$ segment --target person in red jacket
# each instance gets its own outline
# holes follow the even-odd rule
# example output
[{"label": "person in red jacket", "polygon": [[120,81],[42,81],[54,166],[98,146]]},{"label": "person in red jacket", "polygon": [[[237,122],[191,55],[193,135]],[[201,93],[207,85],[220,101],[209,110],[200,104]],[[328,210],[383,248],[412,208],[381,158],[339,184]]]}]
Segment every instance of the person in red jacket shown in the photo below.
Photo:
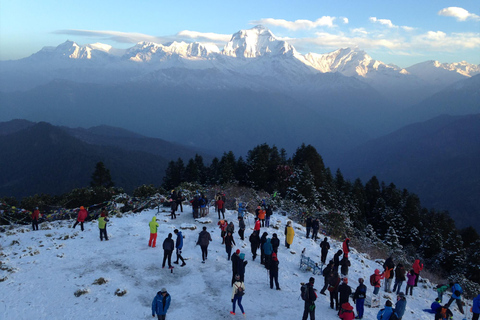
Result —
[{"label": "person in red jacket", "polygon": [[415,285],[413,286],[417,287],[419,276],[420,273],[423,269],[423,262],[421,265],[419,259],[416,259],[412,267],[412,268],[414,271],[415,277],[416,275],[415,281]]},{"label": "person in red jacket", "polygon": [[385,278],[383,271],[381,274],[379,269],[375,269],[374,273],[371,277],[370,281],[372,286],[374,286],[374,289],[373,294],[376,295],[378,294],[381,286],[381,280]]},{"label": "person in red jacket", "polygon": [[225,219],[224,210],[223,211],[224,206],[224,202],[221,197],[219,197],[216,202],[217,209],[218,213],[218,219],[221,219],[220,215],[222,212],[222,216],[224,220]]},{"label": "person in red jacket", "polygon": [[355,315],[353,311],[353,306],[349,305],[351,304],[347,302],[341,305],[341,308],[339,314],[339,318],[345,320],[351,320],[355,319]]},{"label": "person in red jacket", "polygon": [[259,219],[257,218],[255,218],[254,232],[255,231],[260,231],[261,225],[261,223]]},{"label": "person in red jacket", "polygon": [[38,207],[36,207],[31,216],[32,220],[32,225],[33,231],[38,230],[38,220],[40,216],[40,213]]},{"label": "person in red jacket", "polygon": [[74,230],[76,226],[76,225],[80,223],[81,227],[81,230],[84,231],[84,222],[88,215],[88,213],[86,209],[82,206],[81,206],[79,211],[78,212],[77,220],[73,226]]},{"label": "person in red jacket", "polygon": [[349,244],[350,240],[349,238],[346,238],[343,243],[343,248],[342,246],[343,252],[345,257],[348,258],[349,250],[350,252],[349,248]]}]

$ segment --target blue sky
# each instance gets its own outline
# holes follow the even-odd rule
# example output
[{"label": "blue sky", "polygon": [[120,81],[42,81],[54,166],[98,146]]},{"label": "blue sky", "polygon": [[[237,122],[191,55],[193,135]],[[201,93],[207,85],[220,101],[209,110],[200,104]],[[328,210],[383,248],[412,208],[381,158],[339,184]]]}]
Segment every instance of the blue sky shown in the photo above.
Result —
[{"label": "blue sky", "polygon": [[18,59],[31,55],[45,46],[56,46],[68,39],[83,45],[98,42],[109,44],[117,48],[126,48],[144,40],[162,43],[174,40],[209,42],[214,42],[221,48],[234,32],[261,24],[268,28],[278,37],[286,40],[302,53],[314,52],[319,53],[330,52],[341,47],[358,46],[375,59],[405,67],[427,60],[437,60],[441,62],[458,62],[463,60],[480,65],[480,6],[478,0],[452,1],[435,0],[371,1],[340,0],[334,1],[315,0],[301,1],[266,0],[220,1],[186,1],[140,0],[134,1],[86,0],[80,1],[40,0],[0,0],[0,60]]}]

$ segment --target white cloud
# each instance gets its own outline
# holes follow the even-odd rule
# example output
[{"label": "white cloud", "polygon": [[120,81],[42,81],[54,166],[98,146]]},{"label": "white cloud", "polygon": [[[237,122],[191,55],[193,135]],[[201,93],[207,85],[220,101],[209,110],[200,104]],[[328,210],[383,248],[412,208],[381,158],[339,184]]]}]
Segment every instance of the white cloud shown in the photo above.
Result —
[{"label": "white cloud", "polygon": [[447,34],[441,31],[428,31],[427,33],[416,36],[411,38],[411,46],[418,48],[424,48],[428,50],[441,50],[451,52],[461,49],[467,49],[480,48],[480,33],[457,33]]},{"label": "white cloud", "polygon": [[471,13],[465,9],[458,7],[449,7],[443,9],[438,12],[438,15],[444,16],[448,16],[456,18],[459,21],[465,21],[468,19],[479,21],[480,21],[480,16],[477,15],[473,13]]},{"label": "white cloud", "polygon": [[349,19],[345,17],[343,17],[341,18],[343,23],[346,24],[350,23],[349,22]]},{"label": "white cloud", "polygon": [[415,28],[407,26],[401,26],[402,29],[406,31],[411,32],[415,30]]},{"label": "white cloud", "polygon": [[337,18],[328,16],[324,16],[314,21],[308,20],[301,20],[289,21],[282,19],[276,19],[270,18],[257,20],[250,23],[252,24],[256,24],[273,26],[282,27],[289,30],[311,29],[323,26],[330,27],[334,27],[333,21]]},{"label": "white cloud", "polygon": [[378,23],[386,26],[390,28],[398,28],[398,26],[396,26],[390,21],[392,20],[386,19],[378,19],[375,17],[370,17],[369,20],[374,23]]},{"label": "white cloud", "polygon": [[222,34],[197,32],[195,31],[184,30],[177,33],[177,37],[189,39],[194,39],[200,41],[206,41],[204,40],[215,42],[227,42],[231,39],[231,35]]},{"label": "white cloud", "polygon": [[106,31],[86,30],[82,30],[71,29],[67,30],[59,30],[52,32],[56,34],[75,35],[89,37],[93,37],[106,39],[115,41],[121,43],[136,43],[144,41],[155,42],[162,43],[160,42],[171,41],[170,37],[157,37],[139,33],[132,33],[113,31]]},{"label": "white cloud", "polygon": [[363,28],[355,28],[350,31],[355,34],[356,33],[366,35],[369,33]]}]

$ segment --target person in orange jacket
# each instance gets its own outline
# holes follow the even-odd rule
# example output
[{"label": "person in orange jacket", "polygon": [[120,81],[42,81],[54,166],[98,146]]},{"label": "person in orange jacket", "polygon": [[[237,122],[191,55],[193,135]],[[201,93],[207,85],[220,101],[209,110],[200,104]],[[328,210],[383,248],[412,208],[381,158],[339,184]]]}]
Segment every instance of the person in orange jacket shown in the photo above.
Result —
[{"label": "person in orange jacket", "polygon": [[264,208],[263,207],[259,210],[258,214],[258,218],[261,222],[261,227],[265,227],[265,220],[266,212]]},{"label": "person in orange jacket", "polygon": [[73,226],[74,229],[79,222],[81,226],[81,230],[84,231],[84,222],[88,215],[88,213],[86,209],[82,206],[81,206],[79,211],[78,212],[77,220]]},{"label": "person in orange jacket", "polygon": [[420,272],[422,271],[424,266],[423,263],[421,265],[419,259],[416,259],[412,267],[412,268],[414,271],[415,277],[416,275],[415,281],[415,285],[413,286],[417,287],[419,276]]},{"label": "person in orange jacket", "polygon": [[350,240],[349,238],[346,238],[343,243],[342,246],[343,251],[344,255],[344,256],[348,258],[349,250],[350,252],[349,248],[349,244]]},{"label": "person in orange jacket", "polygon": [[31,215],[32,221],[32,225],[33,231],[38,230],[38,220],[40,217],[40,213],[38,208],[37,206]]}]

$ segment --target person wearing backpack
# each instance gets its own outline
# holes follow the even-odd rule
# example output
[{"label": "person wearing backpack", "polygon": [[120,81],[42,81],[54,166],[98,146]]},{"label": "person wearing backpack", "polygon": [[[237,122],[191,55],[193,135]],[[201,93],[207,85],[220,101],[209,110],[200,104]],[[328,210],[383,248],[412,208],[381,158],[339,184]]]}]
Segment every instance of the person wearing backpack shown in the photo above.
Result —
[{"label": "person wearing backpack", "polygon": [[394,293],[395,291],[398,295],[400,291],[404,281],[406,280],[406,275],[405,277],[406,271],[403,265],[403,264],[399,263],[395,269],[395,280],[393,290]]},{"label": "person wearing backpack", "polygon": [[377,320],[389,320],[393,313],[392,304],[393,303],[389,300],[387,300],[385,304],[385,307],[378,312],[377,316]]},{"label": "person wearing backpack", "polygon": [[232,233],[228,232],[224,239],[226,252],[227,254],[227,260],[230,260],[231,256],[232,249],[233,245],[236,245]]},{"label": "person wearing backpack", "polygon": [[461,287],[458,283],[450,283],[450,285],[452,292],[451,298],[445,306],[445,307],[449,308],[452,302],[455,300],[457,305],[460,312],[460,313],[464,314],[462,300],[461,301],[461,296],[463,293],[463,291]]},{"label": "person wearing backpack", "polygon": [[331,272],[332,274],[333,266],[333,261],[331,260],[327,266],[323,269],[322,274],[324,278],[324,285],[319,294],[326,295],[325,292],[327,290]]},{"label": "person wearing backpack", "polygon": [[395,305],[394,313],[396,316],[398,320],[401,320],[405,312],[406,308],[407,300],[406,302],[405,294],[402,292],[400,292],[397,296],[397,301]]},{"label": "person wearing backpack", "polygon": [[325,237],[323,241],[320,243],[321,253],[321,260],[322,264],[325,264],[327,255],[330,248],[327,237]]},{"label": "person wearing backpack", "polygon": [[330,308],[338,311],[339,310],[338,297],[338,289],[340,282],[340,278],[338,274],[333,271],[330,275],[328,291],[330,292]]},{"label": "person wearing backpack", "polygon": [[235,315],[235,310],[237,302],[239,304],[238,305],[244,316],[245,316],[245,314],[244,309],[241,303],[242,302],[242,298],[245,292],[245,287],[244,282],[240,281],[240,275],[237,274],[235,277],[236,282],[233,285],[232,293],[232,297],[231,301],[233,305],[233,311],[230,311],[230,314]]},{"label": "person wearing backpack", "polygon": [[384,269],[385,281],[385,292],[391,293],[391,285],[394,277],[394,273],[393,271],[395,267],[392,256],[388,257],[383,265]]},{"label": "person wearing backpack", "polygon": [[277,255],[274,251],[272,254],[272,258],[270,266],[269,274],[270,278],[270,288],[273,289],[273,284],[275,281],[276,290],[280,290],[278,279],[279,262],[277,256]]},{"label": "person wearing backpack", "polygon": [[169,270],[174,268],[171,263],[171,258],[175,245],[173,238],[172,240],[172,235],[173,234],[169,233],[167,238],[164,240],[163,245],[164,254],[163,259],[162,268],[164,268],[167,260],[168,259]]},{"label": "person wearing backpack", "polygon": [[40,212],[38,207],[37,206],[31,215],[32,223],[32,225],[33,231],[37,230],[38,232],[38,221],[40,216]]},{"label": "person wearing backpack", "polygon": [[338,288],[338,292],[339,298],[338,305],[341,306],[345,303],[347,303],[349,302],[349,298],[352,293],[352,291],[349,285],[348,284],[348,278],[343,278],[343,280],[341,284],[340,284]]},{"label": "person wearing backpack", "polygon": [[423,262],[421,265],[419,259],[417,259],[413,262],[415,263],[412,266],[413,271],[414,269],[415,278],[415,282],[414,286],[417,287],[419,279],[420,272],[422,271],[424,267]]},{"label": "person wearing backpack", "polygon": [[375,287],[374,288],[373,294],[376,295],[378,294],[381,286],[381,280],[384,279],[384,272],[380,273],[379,269],[375,269],[374,274],[373,273],[370,277],[370,284]]},{"label": "person wearing backpack", "polygon": [[413,287],[415,286],[415,282],[416,276],[413,269],[407,274],[407,283],[406,290],[405,294],[408,295],[408,292],[410,288],[410,295],[413,295]]},{"label": "person wearing backpack", "polygon": [[447,285],[437,285],[436,289],[437,293],[437,297],[440,303],[441,303],[443,299],[443,295],[450,287]]},{"label": "person wearing backpack", "polygon": [[314,285],[315,279],[312,277],[310,277],[309,282],[303,286],[302,287],[302,293],[301,298],[305,301],[304,306],[304,311],[303,315],[302,320],[307,320],[310,314],[310,320],[315,320],[315,311],[316,307],[315,305],[315,301],[317,297],[316,293],[313,287]]},{"label": "person wearing backpack", "polygon": [[268,205],[265,211],[266,211],[265,220],[265,225],[268,229],[270,225],[270,218],[273,213],[273,210],[271,205]]},{"label": "person wearing backpack", "polygon": [[277,235],[275,232],[272,236],[271,242],[273,250],[274,253],[278,253],[278,248],[280,244],[280,240],[279,240]]},{"label": "person wearing backpack", "polygon": [[348,275],[348,270],[351,265],[351,264],[348,258],[344,255],[341,261],[340,260],[341,272],[342,276],[344,276],[344,277]]},{"label": "person wearing backpack", "polygon": [[260,264],[265,265],[265,258],[264,245],[267,241],[268,232],[264,232],[261,237],[260,240],[261,259],[261,260]]},{"label": "person wearing backpack", "polygon": [[239,229],[238,234],[241,240],[243,241],[244,239],[244,234],[246,227],[243,217],[238,217],[239,223]]},{"label": "person wearing backpack", "polygon": [[318,238],[318,232],[320,225],[319,219],[318,218],[312,221],[312,238],[315,242]]},{"label": "person wearing backpack", "polygon": [[343,251],[344,255],[348,258],[348,255],[350,251],[350,245],[349,247],[350,239],[348,238],[346,238],[343,243],[342,246]]},{"label": "person wearing backpack", "polygon": [[267,238],[265,243],[263,245],[264,260],[264,264],[266,269],[270,269],[270,267],[273,251],[273,247],[271,243],[271,239],[269,238]]},{"label": "person wearing backpack", "polygon": [[210,233],[208,232],[206,227],[204,226],[202,230],[199,234],[199,236],[196,244],[199,245],[200,245],[202,253],[202,263],[205,263],[206,258],[207,260],[208,252],[208,246],[209,244],[212,239]]},{"label": "person wearing backpack", "polygon": [[364,318],[363,317],[364,311],[364,304],[366,296],[367,288],[364,284],[364,279],[362,278],[358,278],[359,286],[357,287],[353,297],[353,300],[356,305],[357,317],[355,318],[360,319]]},{"label": "person wearing backpack", "polygon": [[442,307],[438,308],[436,313],[435,314],[435,320],[448,320],[453,318],[453,314],[449,308],[445,306],[440,306]]},{"label": "person wearing backpack", "polygon": [[309,216],[306,219],[306,238],[308,239],[309,237],[312,225],[312,218],[313,217]]}]

